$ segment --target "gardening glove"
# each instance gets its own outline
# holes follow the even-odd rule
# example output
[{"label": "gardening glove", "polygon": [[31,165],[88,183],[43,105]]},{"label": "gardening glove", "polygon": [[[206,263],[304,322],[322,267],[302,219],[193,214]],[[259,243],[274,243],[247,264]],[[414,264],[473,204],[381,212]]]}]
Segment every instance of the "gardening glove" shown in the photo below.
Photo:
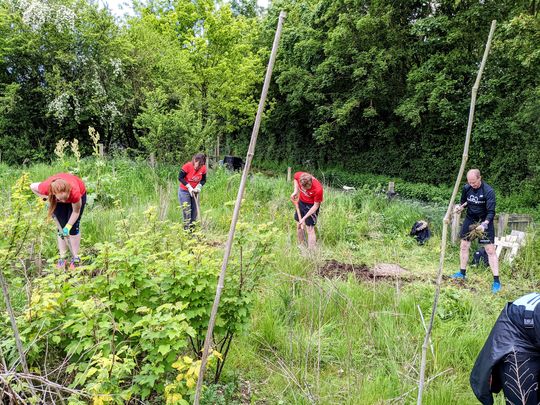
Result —
[{"label": "gardening glove", "polygon": [[481,224],[477,226],[476,229],[480,230],[482,233],[485,232],[486,226],[483,224]]},{"label": "gardening glove", "polygon": [[200,183],[194,188],[194,192],[196,193],[200,193],[202,189],[202,185]]},{"label": "gardening glove", "polygon": [[68,224],[66,224],[62,231],[63,236],[66,237],[68,236],[71,229],[72,229],[72,225]]},{"label": "gardening glove", "polygon": [[191,197],[192,196],[193,198],[193,194],[194,190],[193,187],[189,184],[187,186],[188,191]]}]

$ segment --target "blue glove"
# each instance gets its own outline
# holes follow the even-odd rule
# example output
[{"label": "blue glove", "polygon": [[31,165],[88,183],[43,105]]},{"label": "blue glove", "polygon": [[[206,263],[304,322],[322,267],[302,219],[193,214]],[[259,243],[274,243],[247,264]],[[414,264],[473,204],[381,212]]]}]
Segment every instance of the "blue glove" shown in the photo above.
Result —
[{"label": "blue glove", "polygon": [[66,224],[62,231],[64,237],[68,236],[71,229],[72,229],[72,225],[68,224]]}]

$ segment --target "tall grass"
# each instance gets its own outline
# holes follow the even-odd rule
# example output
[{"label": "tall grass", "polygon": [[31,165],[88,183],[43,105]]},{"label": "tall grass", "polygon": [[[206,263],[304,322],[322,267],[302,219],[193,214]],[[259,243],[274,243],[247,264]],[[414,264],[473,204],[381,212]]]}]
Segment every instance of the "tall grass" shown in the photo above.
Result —
[{"label": "tall grass", "polygon": [[[440,241],[439,228],[443,213],[440,207],[409,201],[389,201],[365,188],[351,194],[327,188],[317,228],[320,244],[319,253],[307,258],[296,247],[296,228],[289,196],[292,191],[284,176],[269,178],[260,173],[249,177],[240,220],[252,226],[272,221],[279,230],[273,263],[258,270],[264,275],[259,286],[250,327],[234,341],[224,376],[225,382],[249,381],[253,403],[288,404],[369,404],[414,402],[420,352],[424,331],[419,311],[427,318],[432,305],[433,279],[437,269]],[[502,265],[503,293],[494,297],[489,291],[492,276],[487,269],[469,270],[467,284],[463,286],[447,281],[443,287],[440,306],[432,339],[434,357],[430,354],[428,378],[432,376],[425,395],[425,404],[455,404],[474,403],[475,399],[468,385],[468,376],[477,355],[504,303],[536,288],[540,269],[538,241],[531,240],[512,266]],[[179,166],[159,166],[154,170],[144,162],[115,159],[98,169],[92,159],[81,161],[76,173],[92,182],[100,180],[103,195],[88,206],[82,221],[83,242],[82,253],[91,256],[94,243],[110,239],[118,227],[129,233],[137,229],[143,219],[142,213],[151,205],[158,206],[163,217],[178,223],[182,217],[177,198],[177,177]],[[226,239],[240,178],[239,174],[217,169],[209,172],[208,181],[201,194],[202,226],[206,237],[220,243]],[[351,277],[343,280],[328,280],[317,275],[317,270],[328,258],[348,263],[395,263],[409,270],[414,277],[413,281],[360,282]],[[424,246],[419,246],[407,234],[417,219],[427,219],[434,231],[434,237]],[[0,165],[0,204],[9,201],[9,187],[23,170]],[[27,168],[32,181],[39,181],[52,174],[67,169],[65,164],[57,163],[53,165],[37,165]],[[450,247],[445,265],[447,275],[458,269],[458,247]],[[44,254],[52,258],[57,253],[51,224],[51,236],[44,243]],[[22,284],[11,287],[22,291]]]}]

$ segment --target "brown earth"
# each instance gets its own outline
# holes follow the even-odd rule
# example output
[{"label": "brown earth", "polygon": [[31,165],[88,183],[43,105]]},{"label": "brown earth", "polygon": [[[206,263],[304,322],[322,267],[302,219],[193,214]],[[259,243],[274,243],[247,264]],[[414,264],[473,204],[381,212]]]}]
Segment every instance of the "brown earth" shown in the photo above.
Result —
[{"label": "brown earth", "polygon": [[412,277],[410,272],[396,264],[380,263],[371,268],[364,264],[342,263],[335,260],[329,260],[319,269],[318,273],[321,277],[346,279],[351,274],[353,274],[357,280],[384,280],[400,278],[409,279]]}]

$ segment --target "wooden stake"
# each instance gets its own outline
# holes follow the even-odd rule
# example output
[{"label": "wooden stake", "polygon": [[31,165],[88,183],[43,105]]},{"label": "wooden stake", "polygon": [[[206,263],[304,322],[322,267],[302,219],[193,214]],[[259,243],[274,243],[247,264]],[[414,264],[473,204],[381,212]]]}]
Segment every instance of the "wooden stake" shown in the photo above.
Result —
[{"label": "wooden stake", "polygon": [[249,171],[254,154],[256,143],[269,86],[276,57],[283,24],[286,15],[285,11],[281,11],[279,17],[278,24],[268,65],[255,121],[247,154],[244,168],[238,192],[226,246],[220,274],[218,282],[214,301],[210,316],[209,323],[205,338],[203,352],[194,401],[194,405],[199,405],[199,404],[210,347],[222,290],[223,290],[226,272],[235,232],[236,225],[238,218]]},{"label": "wooden stake", "polygon": [[443,226],[440,257],[435,292],[430,320],[425,336],[422,348],[422,354],[418,388],[417,405],[421,405],[425,381],[426,362],[427,352],[438,304],[442,279],[446,245],[448,224],[449,224],[453,205],[459,189],[467,161],[475,109],[476,97],[480,82],[490,49],[497,21],[493,20],[491,26],[483,56],[471,94],[471,99],[468,122],[461,165],[458,174],[443,222]]},{"label": "wooden stake", "polygon": [[[22,368],[25,374],[29,374],[29,371],[24,350],[23,347],[22,342],[16,321],[15,314],[13,308],[11,304],[8,287],[4,274],[3,269],[0,269],[0,283],[4,297],[6,307],[10,320],[19,357]],[[31,392],[33,396],[36,396],[36,392],[33,384],[31,380],[27,379],[28,384]],[[8,368],[2,353],[2,361],[5,372],[9,372]]]},{"label": "wooden stake", "polygon": [[388,199],[392,199],[396,196],[395,187],[395,183],[396,182],[390,181],[388,185],[387,196]]},{"label": "wooden stake", "polygon": [[23,349],[22,343],[16,321],[15,315],[12,307],[8,289],[7,283],[4,276],[3,271],[0,271],[0,283],[4,297],[5,304],[6,306],[6,310],[8,313],[13,331],[17,349],[22,367],[24,372],[27,374],[29,373],[24,350]]},{"label": "wooden stake", "polygon": [[202,220],[200,208],[200,202],[199,198],[200,194],[198,193],[194,193],[194,199],[196,207],[197,215],[197,219],[201,225],[202,228]]},{"label": "wooden stake", "polygon": [[461,212],[454,212],[452,213],[451,234],[451,242],[452,244],[456,244],[459,239],[460,231],[460,224]]},{"label": "wooden stake", "polygon": [[497,236],[501,238],[505,236],[504,234],[507,226],[508,226],[509,214],[505,214],[501,213],[499,216],[498,221]]},{"label": "wooden stake", "polygon": [[289,167],[287,169],[287,182],[290,183],[291,181],[291,177],[292,169],[293,168]]}]

